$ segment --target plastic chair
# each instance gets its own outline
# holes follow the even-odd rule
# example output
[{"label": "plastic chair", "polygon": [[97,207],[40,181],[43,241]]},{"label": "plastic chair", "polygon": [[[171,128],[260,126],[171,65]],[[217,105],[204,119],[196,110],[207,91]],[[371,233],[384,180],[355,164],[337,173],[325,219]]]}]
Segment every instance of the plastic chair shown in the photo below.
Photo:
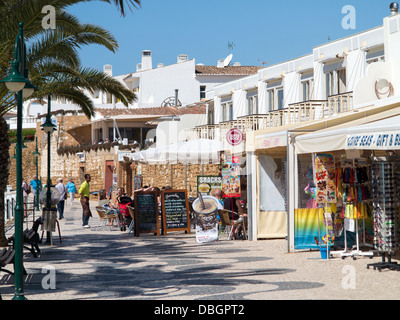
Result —
[{"label": "plastic chair", "polygon": [[229,217],[229,211],[225,209],[221,209],[219,210],[218,210],[222,227],[224,227],[227,235],[227,239],[229,240],[234,239],[234,235],[233,234],[234,230],[240,226],[242,227],[243,231],[243,235],[245,239],[247,239],[246,228],[244,221],[244,219],[242,219],[231,221]]},{"label": "plastic chair", "polygon": [[111,219],[116,219],[119,225],[119,222],[118,215],[114,214],[106,214],[106,210],[102,207],[101,206],[97,206],[96,209],[100,219],[100,224],[97,226],[96,231],[97,231],[99,227],[105,228],[104,227],[106,226],[107,222],[109,223],[110,231],[111,231],[112,224],[110,222]]},{"label": "plastic chair", "polygon": [[128,228],[129,232],[127,233],[131,233],[134,227],[134,208],[130,207],[129,205],[128,207],[129,213],[132,219]]}]

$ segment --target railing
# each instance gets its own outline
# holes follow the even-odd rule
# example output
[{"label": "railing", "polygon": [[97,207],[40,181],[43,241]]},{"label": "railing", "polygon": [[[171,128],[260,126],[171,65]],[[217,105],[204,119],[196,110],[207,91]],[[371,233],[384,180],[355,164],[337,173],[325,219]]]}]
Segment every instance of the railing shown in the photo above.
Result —
[{"label": "railing", "polygon": [[338,114],[341,113],[353,110],[353,92],[346,92],[346,93],[329,96],[327,102],[327,108],[324,112],[323,116],[326,118],[326,117],[330,117]]},{"label": "railing", "polygon": [[214,139],[222,139],[230,128],[239,128],[242,132],[253,131],[278,127],[284,127],[292,124],[301,123],[305,123],[316,120],[332,117],[344,112],[351,111],[353,108],[352,102],[353,102],[352,92],[348,92],[343,94],[329,96],[327,100],[314,100],[291,104],[286,108],[279,110],[275,110],[271,111],[266,114],[260,114],[248,115],[239,117],[235,120],[221,122],[216,125],[206,125],[198,126],[192,129],[187,129],[185,132],[187,141],[199,138]]},{"label": "railing", "polygon": [[[23,117],[22,121],[23,125],[23,128],[36,128],[36,126],[37,118],[35,117],[29,116],[27,117]],[[17,117],[13,117],[15,118],[10,118],[8,121],[11,130],[12,129],[16,129],[17,127]]]},{"label": "railing", "polygon": [[16,191],[11,191],[9,187],[7,187],[7,190],[4,195],[4,222],[6,226],[6,230],[7,229],[7,225],[14,219],[15,215],[16,195]]}]

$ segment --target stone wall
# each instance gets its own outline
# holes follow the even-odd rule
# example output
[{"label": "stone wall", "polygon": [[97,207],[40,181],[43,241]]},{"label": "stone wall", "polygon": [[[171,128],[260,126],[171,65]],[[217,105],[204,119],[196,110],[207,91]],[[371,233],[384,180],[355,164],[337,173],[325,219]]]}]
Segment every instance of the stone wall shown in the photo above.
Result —
[{"label": "stone wall", "polygon": [[[24,142],[24,144],[27,148],[22,148],[22,159],[23,177],[26,181],[29,184],[33,177],[36,173],[36,166],[35,157],[32,155],[35,150],[36,146],[35,142]],[[15,143],[11,144],[9,149],[10,161],[9,172],[8,185],[11,185],[13,190],[17,189],[16,188],[16,159],[13,159],[15,147]],[[39,165],[39,177],[40,175],[40,163]]]},{"label": "stone wall", "polygon": [[[96,191],[105,188],[106,164],[107,161],[113,161],[113,174],[117,174],[117,187],[124,187],[128,194],[132,195],[133,178],[139,172],[139,166],[128,163],[119,162],[115,146],[108,150],[100,148],[96,150],[84,151],[85,161],[81,163],[81,160],[76,153],[57,153],[59,147],[80,145],[89,143],[91,140],[91,131],[88,118],[82,114],[62,113],[56,114],[58,126],[58,130],[51,135],[51,173],[52,183],[54,184],[57,178],[62,178],[66,184],[69,177],[73,178],[78,188],[84,178],[84,174],[89,173],[91,176],[91,191]],[[183,189],[187,188],[189,196],[196,196],[197,188],[197,176],[202,174],[202,170],[205,175],[216,175],[220,174],[219,166],[210,164],[203,165],[203,171],[201,165],[187,165],[185,178],[185,165],[177,164],[171,165],[167,164],[165,165],[141,165],[141,171],[143,178],[143,185],[147,185],[156,186],[160,188],[164,186],[171,186],[175,189]],[[39,176],[42,180],[42,184],[47,182],[47,137],[40,127],[40,122],[37,123],[37,134],[39,145],[39,151],[41,154],[39,161]],[[33,150],[24,152],[32,154]]]},{"label": "stone wall", "polygon": [[[186,180],[185,177],[185,165],[179,164],[167,164],[165,165],[142,165],[143,185],[149,185],[159,187],[160,189],[164,186],[171,186],[175,189],[188,189],[188,196],[197,197],[197,175],[220,175],[219,164],[204,164],[203,167],[199,164],[191,164],[186,166]],[[172,171],[172,177],[170,176]]]}]

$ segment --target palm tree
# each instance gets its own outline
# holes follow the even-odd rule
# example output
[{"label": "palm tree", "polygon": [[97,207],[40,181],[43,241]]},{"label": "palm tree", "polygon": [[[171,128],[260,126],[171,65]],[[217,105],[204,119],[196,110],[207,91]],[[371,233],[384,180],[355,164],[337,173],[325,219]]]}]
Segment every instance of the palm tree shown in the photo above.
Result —
[{"label": "palm tree", "polygon": [[[93,91],[99,90],[112,94],[126,106],[136,100],[136,96],[116,80],[104,73],[93,69],[82,67],[79,60],[78,49],[86,45],[95,44],[102,45],[114,53],[118,48],[118,44],[115,38],[105,29],[97,25],[81,23],[76,17],[67,12],[68,6],[86,1],[84,0],[34,0],[0,0],[0,76],[2,80],[9,72],[10,62],[13,58],[15,37],[18,31],[18,23],[23,22],[25,26],[24,33],[27,46],[27,65],[30,81],[40,89],[31,98],[41,99],[49,94],[67,99],[78,105],[89,118],[94,115],[94,107],[90,98],[82,92],[86,90]],[[7,244],[4,229],[4,206],[3,199],[8,178],[9,146],[6,123],[3,118],[4,114],[14,107],[16,103],[15,95],[7,90],[4,84],[0,84],[0,247]],[[42,8],[50,3],[56,10],[56,29],[42,29]],[[141,0],[86,0],[107,2],[116,6],[124,17],[127,9],[138,8]]]}]

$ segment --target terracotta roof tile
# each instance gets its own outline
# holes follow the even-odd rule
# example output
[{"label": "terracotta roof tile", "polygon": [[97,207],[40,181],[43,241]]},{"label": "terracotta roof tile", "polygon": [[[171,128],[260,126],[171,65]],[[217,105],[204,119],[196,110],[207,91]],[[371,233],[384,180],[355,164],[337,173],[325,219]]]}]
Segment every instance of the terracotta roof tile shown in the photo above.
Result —
[{"label": "terracotta roof tile", "polygon": [[103,116],[132,115],[151,115],[168,116],[190,114],[206,114],[206,108],[205,104],[195,105],[196,106],[178,108],[176,107],[165,107],[143,108],[134,108],[126,109],[120,108],[116,109],[112,109],[96,108],[95,112]]},{"label": "terracotta roof tile", "polygon": [[209,66],[204,66],[198,65],[196,66],[195,67],[196,75],[249,75],[256,74],[259,69],[261,69],[261,67],[253,66],[229,66],[225,67]]}]

